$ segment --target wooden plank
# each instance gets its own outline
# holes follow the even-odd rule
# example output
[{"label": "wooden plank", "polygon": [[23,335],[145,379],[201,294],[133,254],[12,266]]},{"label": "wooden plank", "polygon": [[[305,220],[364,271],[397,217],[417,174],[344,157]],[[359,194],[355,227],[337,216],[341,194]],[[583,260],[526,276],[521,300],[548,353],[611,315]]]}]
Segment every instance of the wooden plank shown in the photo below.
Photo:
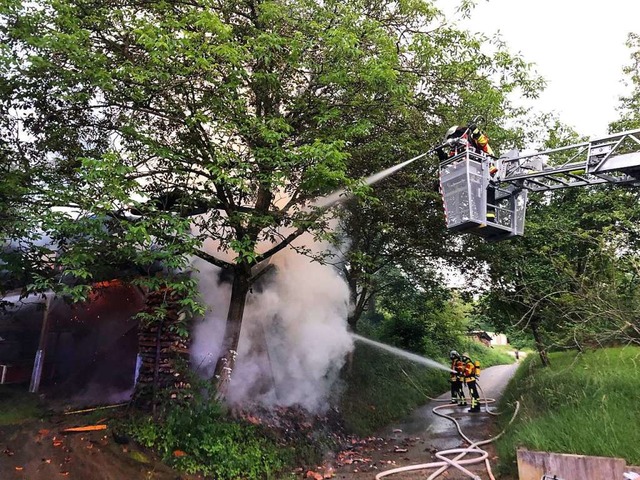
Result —
[{"label": "wooden plank", "polygon": [[531,451],[524,449],[518,449],[517,456],[519,480],[540,480],[544,474],[551,478],[555,475],[558,480],[617,479],[622,479],[625,471],[626,463],[624,459],[609,457],[600,457]]}]

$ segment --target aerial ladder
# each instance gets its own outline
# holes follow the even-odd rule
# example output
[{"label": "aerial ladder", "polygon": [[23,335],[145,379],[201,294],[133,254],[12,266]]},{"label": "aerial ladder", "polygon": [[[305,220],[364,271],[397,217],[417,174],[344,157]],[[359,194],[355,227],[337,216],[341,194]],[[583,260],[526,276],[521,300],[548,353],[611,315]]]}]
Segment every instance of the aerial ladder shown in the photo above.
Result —
[{"label": "aerial ladder", "polygon": [[[528,192],[544,192],[558,189],[606,184],[640,186],[640,129],[617,133],[576,144],[534,153],[521,154],[514,149],[497,159],[467,148],[441,162],[439,168],[441,193],[443,198],[447,228],[454,231],[474,234],[492,242],[523,235]],[[492,167],[498,172],[492,177],[489,172]]]}]

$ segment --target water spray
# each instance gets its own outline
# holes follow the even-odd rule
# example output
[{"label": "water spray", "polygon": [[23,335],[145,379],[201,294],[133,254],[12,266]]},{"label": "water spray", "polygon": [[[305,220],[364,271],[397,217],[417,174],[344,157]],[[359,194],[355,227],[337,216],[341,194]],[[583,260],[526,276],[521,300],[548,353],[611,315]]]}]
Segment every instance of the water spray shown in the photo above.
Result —
[{"label": "water spray", "polygon": [[[435,148],[410,159],[388,168],[384,170],[365,178],[363,181],[365,185],[372,185],[403,168],[415,161],[435,151]],[[352,194],[347,193],[345,189],[339,189],[332,193],[316,200],[312,205],[321,208],[325,208],[349,199]]]},{"label": "water spray", "polygon": [[356,334],[351,334],[355,340],[365,343],[411,361],[433,368],[443,370],[449,372],[453,372],[450,368],[434,360],[394,347],[366,338]]}]

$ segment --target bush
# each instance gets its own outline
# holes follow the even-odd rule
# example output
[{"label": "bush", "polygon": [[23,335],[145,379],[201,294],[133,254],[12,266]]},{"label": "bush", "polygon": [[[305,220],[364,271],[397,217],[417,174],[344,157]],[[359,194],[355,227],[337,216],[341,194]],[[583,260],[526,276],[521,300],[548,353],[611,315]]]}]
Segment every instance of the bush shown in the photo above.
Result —
[{"label": "bush", "polygon": [[189,405],[173,407],[162,421],[156,422],[150,417],[138,417],[129,424],[128,429],[131,436],[144,446],[157,450],[162,456],[164,461],[189,474],[199,473],[212,476],[219,480],[276,478],[275,474],[286,466],[286,462],[283,458],[277,445],[263,436],[257,427],[253,425],[225,419],[218,405],[210,402],[199,402]]}]

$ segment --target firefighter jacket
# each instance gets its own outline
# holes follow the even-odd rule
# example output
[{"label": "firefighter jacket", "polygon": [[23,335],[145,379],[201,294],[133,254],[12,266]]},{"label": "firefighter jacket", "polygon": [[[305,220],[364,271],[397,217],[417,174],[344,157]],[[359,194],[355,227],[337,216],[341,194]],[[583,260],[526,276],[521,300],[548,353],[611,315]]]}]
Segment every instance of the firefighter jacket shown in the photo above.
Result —
[{"label": "firefighter jacket", "polygon": [[475,127],[471,133],[471,137],[477,149],[491,156],[495,156],[493,151],[489,144],[489,140],[487,136],[476,127]]},{"label": "firefighter jacket", "polygon": [[464,362],[460,359],[459,358],[456,362],[455,370],[457,371],[457,380],[459,381],[463,381],[464,379]]},{"label": "firefighter jacket", "polygon": [[457,373],[451,373],[450,377],[450,381],[455,382],[456,380],[461,381],[464,374],[464,364],[460,358],[453,358],[451,364],[451,370],[455,370]]},{"label": "firefighter jacket", "polygon": [[[480,153],[482,152],[490,156],[495,156],[493,151],[489,143],[488,137],[475,126],[468,127],[460,126],[446,138],[448,139],[455,140],[457,139],[458,143],[449,149],[449,154],[447,155],[441,148],[436,151],[441,161],[447,160],[446,159],[466,150],[468,145],[474,153]],[[496,173],[497,169],[494,171],[489,170],[492,176]]]},{"label": "firefighter jacket", "polygon": [[471,359],[467,358],[464,361],[464,381],[467,383],[473,381],[477,379],[480,373],[480,363],[476,361],[474,363]]}]

